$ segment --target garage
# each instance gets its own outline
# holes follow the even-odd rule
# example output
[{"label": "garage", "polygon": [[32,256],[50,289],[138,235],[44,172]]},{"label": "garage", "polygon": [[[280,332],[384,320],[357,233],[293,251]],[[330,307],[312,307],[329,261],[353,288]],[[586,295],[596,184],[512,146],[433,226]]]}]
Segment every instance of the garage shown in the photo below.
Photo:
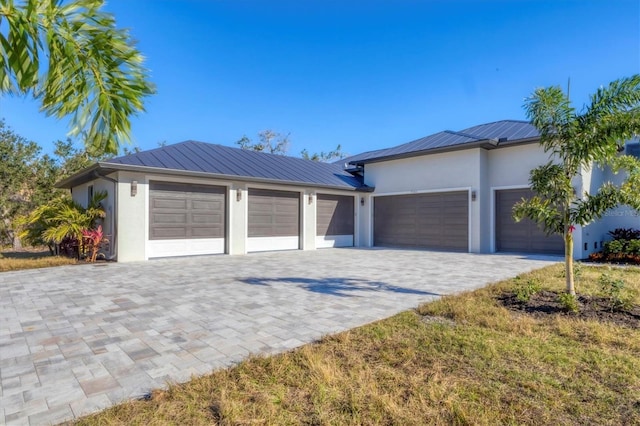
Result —
[{"label": "garage", "polygon": [[537,224],[529,219],[525,219],[516,223],[512,217],[512,211],[514,204],[524,198],[530,198],[534,192],[527,188],[523,189],[496,190],[495,194],[495,235],[496,251],[501,252],[513,252],[547,254],[564,254],[564,245],[562,237],[558,235],[547,236],[545,232],[539,228]]},{"label": "garage", "polygon": [[252,252],[259,251],[265,251],[299,249],[300,219],[300,193],[297,192],[249,188],[248,193],[248,241],[247,250]]},{"label": "garage", "polygon": [[374,197],[374,246],[417,248],[450,251],[458,251],[467,252],[469,248],[469,203],[467,191],[444,192],[385,196]]},{"label": "garage", "polygon": [[354,197],[346,195],[317,194],[316,227],[316,248],[335,247],[350,247],[354,245]]},{"label": "garage", "polygon": [[151,182],[149,188],[149,228],[148,257],[161,257],[225,253],[225,231],[226,187],[218,186],[196,185],[161,182]]}]

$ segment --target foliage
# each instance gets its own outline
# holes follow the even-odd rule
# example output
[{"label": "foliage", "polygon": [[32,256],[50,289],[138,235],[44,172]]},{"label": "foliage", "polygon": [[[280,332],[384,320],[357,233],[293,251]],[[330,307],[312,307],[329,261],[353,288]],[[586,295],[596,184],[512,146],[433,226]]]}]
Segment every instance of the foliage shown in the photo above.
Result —
[{"label": "foliage", "polygon": [[301,151],[301,157],[308,160],[324,162],[329,162],[341,159],[348,155],[343,152],[342,151],[340,143],[336,148],[336,149],[325,153],[324,151],[317,153],[310,154],[306,148]]},{"label": "foliage", "polygon": [[89,262],[95,262],[99,251],[102,244],[108,242],[103,233],[102,227],[100,224],[97,228],[93,229],[88,229],[82,230],[82,237],[83,245],[89,254],[86,259]]},{"label": "foliage", "polygon": [[[566,289],[568,293],[575,294],[573,274],[573,233],[576,225],[584,226],[602,217],[606,211],[622,203],[640,210],[640,161],[630,156],[619,156],[618,151],[622,144],[640,131],[640,74],[611,82],[607,87],[602,87],[591,96],[590,103],[580,113],[572,106],[568,97],[559,87],[538,88],[526,101],[525,106],[528,117],[541,134],[540,143],[545,150],[553,155],[551,161],[531,171],[530,184],[536,195],[528,200],[523,200],[514,206],[513,214],[516,221],[527,217],[541,225],[547,233],[563,235],[565,244]],[[584,171],[590,169],[594,164],[607,165],[616,173],[624,170],[625,176],[623,183],[617,186],[609,182],[605,183],[594,193],[576,194],[571,181]]]},{"label": "foliage", "polygon": [[113,16],[101,10],[105,0],[25,0],[16,3],[12,0],[0,0],[0,93],[30,95],[41,102],[41,108],[46,114],[57,118],[70,117],[71,135],[82,135],[88,150],[95,153],[117,153],[120,145],[130,139],[130,117],[144,110],[143,99],[155,91],[148,79],[148,72],[143,65],[143,57],[135,47],[128,32],[117,27]]},{"label": "foliage", "polygon": [[560,303],[567,312],[571,312],[575,313],[579,312],[579,307],[577,299],[575,295],[567,293],[563,293],[558,295],[558,299]]},{"label": "foliage", "polygon": [[519,276],[514,279],[515,284],[516,282],[515,290],[515,294],[518,301],[524,303],[528,302],[533,295],[541,291],[540,281],[536,279],[530,279],[524,280]]},{"label": "foliage", "polygon": [[617,228],[612,231],[607,232],[612,238],[614,240],[620,240],[627,241],[636,240],[640,239],[640,230],[631,228]]},{"label": "foliage", "polygon": [[255,143],[245,135],[235,143],[242,149],[259,152],[263,152],[280,155],[286,155],[289,148],[290,140],[289,141],[290,133],[284,135],[268,129],[258,133],[259,141]]},{"label": "foliage", "polygon": [[37,208],[27,216],[18,220],[23,229],[20,236],[32,245],[44,243],[51,248],[62,243],[66,239],[75,240],[76,244],[82,240],[84,230],[93,228],[97,220],[105,217],[105,212],[100,203],[106,198],[107,192],[97,191],[93,196],[87,208],[85,208],[71,199],[62,197]]},{"label": "foliage", "polygon": [[599,279],[602,294],[609,300],[610,304],[611,310],[622,310],[630,308],[632,301],[631,297],[625,293],[625,282],[622,278],[617,279],[613,278],[610,273],[603,273]]},{"label": "foliage", "polygon": [[28,141],[15,133],[0,119],[0,245],[11,244],[15,247],[19,244],[14,223],[15,218],[28,212],[38,204],[47,202],[52,196],[54,182],[56,178],[56,169],[54,161],[48,156],[40,156],[41,148],[34,142]]}]

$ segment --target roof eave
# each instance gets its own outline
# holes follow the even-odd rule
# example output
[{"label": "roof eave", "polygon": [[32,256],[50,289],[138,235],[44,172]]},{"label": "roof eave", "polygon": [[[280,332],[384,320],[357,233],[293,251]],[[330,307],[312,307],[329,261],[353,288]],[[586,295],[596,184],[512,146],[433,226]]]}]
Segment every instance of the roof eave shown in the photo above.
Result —
[{"label": "roof eave", "polygon": [[134,165],[105,162],[98,162],[89,168],[75,174],[57,183],[55,187],[62,188],[69,188],[84,183],[97,177],[117,171],[125,171],[160,174],[178,176],[203,177],[217,179],[264,183],[292,186],[309,186],[319,188],[364,192],[371,192],[374,188],[366,187],[358,187],[320,184],[316,183],[299,181],[285,181],[276,179],[220,174],[207,172],[193,171]]},{"label": "roof eave", "polygon": [[356,160],[348,163],[354,165],[362,165],[372,163],[389,161],[426,155],[450,152],[459,151],[468,149],[481,148],[488,150],[497,149],[510,146],[539,142],[540,137],[532,137],[530,138],[521,139],[510,141],[498,141],[494,139],[487,139],[478,141],[471,143],[467,143],[451,146],[423,150],[372,158],[361,160]]}]

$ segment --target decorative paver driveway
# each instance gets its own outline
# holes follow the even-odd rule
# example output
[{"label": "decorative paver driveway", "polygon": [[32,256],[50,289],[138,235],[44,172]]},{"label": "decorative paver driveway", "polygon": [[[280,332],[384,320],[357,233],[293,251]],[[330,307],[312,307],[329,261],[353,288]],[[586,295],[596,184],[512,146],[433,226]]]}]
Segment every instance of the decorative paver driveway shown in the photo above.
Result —
[{"label": "decorative paver driveway", "polygon": [[325,335],[368,323],[416,306],[440,295],[481,287],[487,283],[549,264],[558,258],[438,253],[421,251],[366,249],[330,249],[326,250],[263,253],[240,256],[214,256],[158,260],[137,263],[70,266],[16,272],[0,273],[0,424],[43,424],[56,423],[95,411],[126,399],[137,398],[170,381],[182,381],[237,362],[251,353],[273,353],[296,347]]}]

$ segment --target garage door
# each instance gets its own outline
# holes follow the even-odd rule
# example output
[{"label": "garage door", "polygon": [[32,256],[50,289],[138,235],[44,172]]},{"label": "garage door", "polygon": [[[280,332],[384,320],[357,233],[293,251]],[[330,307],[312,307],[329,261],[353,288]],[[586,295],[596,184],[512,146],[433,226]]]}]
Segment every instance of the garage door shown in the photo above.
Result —
[{"label": "garage door", "polygon": [[300,194],[296,192],[256,189],[248,189],[248,251],[261,251],[299,249]]},{"label": "garage door", "polygon": [[211,186],[156,182],[151,182],[149,197],[149,250],[148,257],[157,257],[225,253],[225,222],[226,188],[218,186]]},{"label": "garage door", "polygon": [[468,191],[463,191],[374,197],[374,245],[378,246],[420,248],[451,251],[468,251]]},{"label": "garage door", "polygon": [[515,203],[519,201],[523,198],[530,198],[534,193],[529,189],[513,189],[509,190],[500,190],[495,192],[496,212],[495,218],[496,240],[496,251],[503,252],[511,252],[557,254],[562,254],[564,251],[563,239],[557,235],[547,236],[545,232],[540,229],[535,222],[525,219],[517,223],[512,219],[512,209]]},{"label": "garage door", "polygon": [[327,247],[346,247],[354,245],[354,197],[343,195],[317,194],[316,247],[320,248]]}]

